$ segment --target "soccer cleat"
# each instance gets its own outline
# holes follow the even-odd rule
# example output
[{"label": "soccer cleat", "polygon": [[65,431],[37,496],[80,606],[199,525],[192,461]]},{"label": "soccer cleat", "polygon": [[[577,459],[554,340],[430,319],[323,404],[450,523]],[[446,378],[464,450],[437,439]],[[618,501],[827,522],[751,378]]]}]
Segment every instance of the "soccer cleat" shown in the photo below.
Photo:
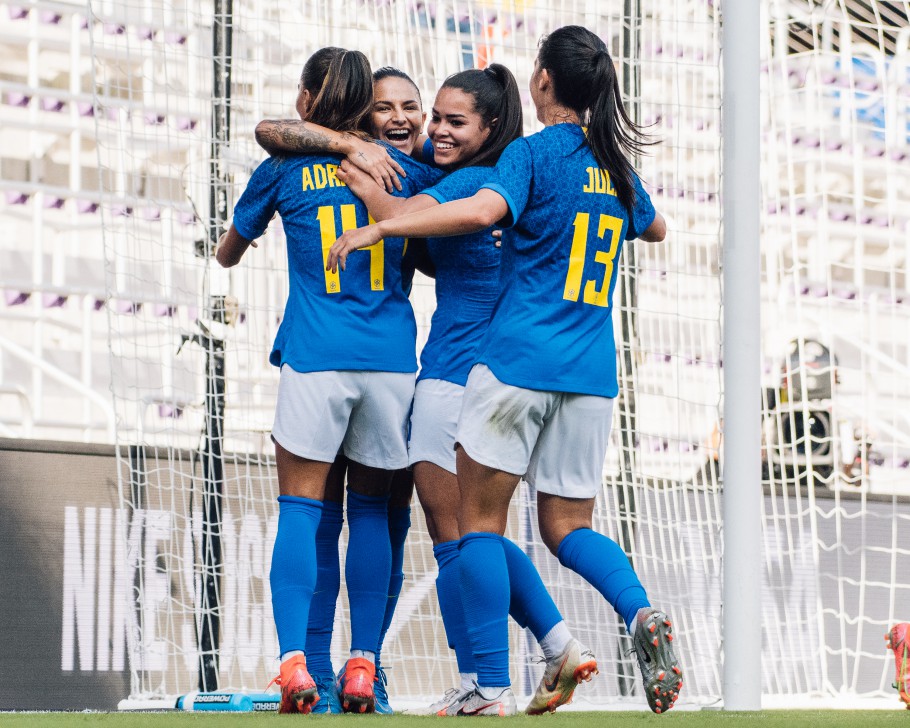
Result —
[{"label": "soccer cleat", "polygon": [[537,715],[547,712],[554,712],[557,707],[571,702],[576,687],[583,681],[589,681],[598,671],[596,660],[593,652],[581,646],[577,639],[572,638],[564,652],[547,662],[543,675],[535,693],[525,712],[531,715]]},{"label": "soccer cleat", "polygon": [[348,713],[372,713],[375,709],[375,696],[374,687],[376,678],[375,665],[367,658],[352,657],[345,664],[340,672],[336,683],[343,712]]},{"label": "soccer cleat", "polygon": [[272,680],[269,685],[276,684],[281,687],[281,699],[278,712],[286,714],[291,713],[310,713],[314,704],[319,700],[319,694],[314,680],[308,672],[304,655],[295,655],[282,662],[279,675]]},{"label": "soccer cleat", "polygon": [[432,715],[445,716],[448,708],[454,703],[459,700],[472,690],[461,688],[450,688],[441,699],[426,707],[414,708],[403,711],[403,714],[410,715]]},{"label": "soccer cleat", "polygon": [[517,711],[515,697],[510,687],[505,687],[495,698],[487,699],[481,694],[480,689],[475,683],[474,689],[463,693],[461,697],[450,705],[445,711],[436,714],[443,716],[508,716],[515,715]]},{"label": "soccer cleat", "polygon": [[898,690],[900,699],[905,703],[908,710],[910,710],[910,623],[896,623],[885,636],[888,648],[894,651],[896,670],[896,676],[894,686]]},{"label": "soccer cleat", "polygon": [[325,675],[314,675],[312,676],[317,688],[320,699],[317,703],[313,705],[311,712],[315,714],[339,714],[343,712],[339,698],[337,688],[335,682],[335,676],[332,672]]},{"label": "soccer cleat", "polygon": [[376,667],[376,676],[374,684],[375,706],[375,713],[380,714],[389,715],[394,713],[389,703],[387,687],[388,682],[386,674],[382,667]]},{"label": "soccer cleat", "polygon": [[633,644],[642,676],[645,693],[649,706],[653,712],[660,714],[672,708],[678,698],[683,684],[681,671],[672,646],[673,638],[671,621],[665,613],[649,607],[640,609],[636,616],[636,627],[633,637]]}]

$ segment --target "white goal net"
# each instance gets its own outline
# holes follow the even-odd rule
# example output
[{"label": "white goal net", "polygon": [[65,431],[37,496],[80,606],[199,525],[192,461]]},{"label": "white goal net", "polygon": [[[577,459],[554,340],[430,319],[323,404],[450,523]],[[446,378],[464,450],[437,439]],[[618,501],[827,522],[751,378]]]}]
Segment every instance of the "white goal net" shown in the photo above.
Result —
[{"label": "white goal net", "polygon": [[[523,91],[527,132],[538,130],[527,87],[539,37],[562,24],[584,24],[605,39],[618,65],[628,109],[662,141],[636,163],[670,229],[665,243],[627,245],[615,298],[621,392],[594,525],[625,548],[654,602],[673,615],[685,682],[680,704],[711,705],[722,699],[722,396],[721,3],[708,0],[118,0],[80,2],[34,0],[22,16],[7,2],[10,38],[21,32],[24,67],[4,77],[3,183],[0,217],[12,232],[0,245],[4,329],[0,336],[4,402],[32,401],[31,433],[58,432],[59,418],[75,416],[88,439],[116,440],[120,461],[119,570],[111,591],[114,634],[102,636],[128,652],[132,699],[168,698],[199,688],[200,673],[213,669],[221,689],[260,690],[277,671],[277,641],[271,616],[268,574],[277,516],[274,452],[269,438],[278,376],[266,359],[288,295],[285,241],[278,219],[238,267],[224,272],[211,257],[212,244],[263,153],[252,138],[259,119],[293,117],[296,82],[306,57],[326,44],[362,50],[375,67],[394,65],[415,78],[427,109],[446,75],[496,61],[513,70]],[[910,94],[910,4],[905,0],[761,0],[762,78],[762,250],[763,380],[754,386],[763,403],[763,561],[753,568],[763,587],[762,689],[767,703],[891,698],[892,665],[881,636],[893,621],[910,619],[910,498]],[[406,583],[383,652],[393,707],[437,698],[457,680],[436,604],[433,550],[416,502],[405,562]],[[597,653],[601,675],[578,691],[576,703],[645,705],[621,622],[592,588],[559,565],[538,542],[533,499],[524,485],[514,501],[508,534],[531,554],[573,632]],[[513,629],[511,674],[517,694],[530,694],[541,672],[533,639]],[[44,176],[17,162],[17,141],[36,131],[49,138]],[[418,277],[412,297],[423,343],[434,305],[432,280]],[[350,638],[343,587],[332,650],[339,666]],[[52,413],[42,398],[48,383],[67,387],[66,413]],[[35,317],[65,320],[52,347]]]}]

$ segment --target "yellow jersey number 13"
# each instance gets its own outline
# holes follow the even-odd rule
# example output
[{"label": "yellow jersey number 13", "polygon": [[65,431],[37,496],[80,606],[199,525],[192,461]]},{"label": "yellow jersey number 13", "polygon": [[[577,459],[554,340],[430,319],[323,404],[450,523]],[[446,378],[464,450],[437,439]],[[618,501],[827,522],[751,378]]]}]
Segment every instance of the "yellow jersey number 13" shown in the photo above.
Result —
[{"label": "yellow jersey number 13", "polygon": [[[599,290],[595,279],[590,279],[584,282],[583,303],[604,307],[609,306],[609,297],[610,283],[620,242],[623,220],[617,217],[600,214],[597,228],[597,238],[602,239],[608,229],[611,233],[608,251],[596,250],[594,256],[594,262],[604,264],[604,272]],[[582,288],[582,281],[587,251],[591,215],[587,213],[577,212],[573,223],[574,231],[563,298],[572,301],[578,301]]]}]

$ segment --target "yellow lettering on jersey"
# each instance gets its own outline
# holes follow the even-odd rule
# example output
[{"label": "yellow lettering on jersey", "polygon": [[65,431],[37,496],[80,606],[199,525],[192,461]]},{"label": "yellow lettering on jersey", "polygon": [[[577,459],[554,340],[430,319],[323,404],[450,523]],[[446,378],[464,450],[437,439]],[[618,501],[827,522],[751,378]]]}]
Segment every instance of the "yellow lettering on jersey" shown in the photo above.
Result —
[{"label": "yellow lettering on jersey", "polygon": [[326,166],[326,174],[329,187],[335,187],[346,186],[343,182],[337,179],[337,174],[338,165],[328,164]]},{"label": "yellow lettering on jersey", "polygon": [[321,164],[315,164],[313,167],[313,171],[314,183],[317,189],[322,189],[326,187],[327,183],[327,177],[325,167]]},{"label": "yellow lettering on jersey", "polygon": [[609,229],[612,234],[608,251],[595,251],[594,262],[603,264],[605,267],[600,289],[596,289],[596,282],[592,279],[586,281],[583,301],[587,303],[606,308],[609,304],[610,283],[614,267],[614,263],[620,241],[620,235],[623,223],[622,219],[611,216],[600,215],[597,238],[603,239],[605,232]]},{"label": "yellow lettering on jersey", "polygon": [[[317,216],[320,226],[323,260],[323,269],[327,262],[329,250],[337,238],[334,211],[332,206],[320,206],[317,211]],[[326,293],[333,294],[340,292],[339,267],[333,272],[324,269]],[[342,214],[346,206],[353,209],[353,205],[343,205]],[[344,222],[344,213],[341,218]]]},{"label": "yellow lettering on jersey", "polygon": [[314,186],[310,169],[309,167],[304,167],[302,170],[302,191],[308,191],[314,189]]},{"label": "yellow lettering on jersey", "polygon": [[595,193],[594,168],[588,167],[586,170],[588,174],[588,183],[583,186],[583,192],[588,193]]},{"label": "yellow lettering on jersey", "polygon": [[607,194],[615,197],[616,193],[608,172],[605,170],[593,167],[588,167],[586,171],[588,175],[588,182],[583,187],[583,192],[588,193]]},{"label": "yellow lettering on jersey", "polygon": [[569,260],[569,264],[563,299],[577,302],[579,296],[583,274],[590,215],[586,213],[577,212],[573,223],[574,231]]},{"label": "yellow lettering on jersey", "polygon": [[[370,262],[371,290],[378,291],[384,290],[384,239],[380,239],[378,242],[366,248],[370,253]],[[369,224],[375,224],[373,217],[369,215]]]},{"label": "yellow lettering on jersey", "polygon": [[[329,206],[320,206],[317,211],[317,219],[319,223],[322,247],[323,267],[327,261],[328,253],[332,245],[338,237],[336,230],[336,208]],[[373,291],[384,291],[384,240],[380,240],[364,250],[369,250],[370,258],[370,286]],[[339,206],[341,218],[341,233],[357,228],[356,209],[355,204],[344,204]],[[337,293],[341,290],[338,269],[336,272],[324,271],[326,292],[330,294]],[[374,223],[374,219],[369,217],[370,224]]]}]

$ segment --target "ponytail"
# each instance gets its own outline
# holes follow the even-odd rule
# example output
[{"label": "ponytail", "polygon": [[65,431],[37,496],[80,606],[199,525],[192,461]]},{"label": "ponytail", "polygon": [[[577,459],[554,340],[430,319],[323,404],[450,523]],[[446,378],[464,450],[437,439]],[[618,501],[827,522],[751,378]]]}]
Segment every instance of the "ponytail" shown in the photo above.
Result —
[{"label": "ponytail", "polygon": [[314,97],[307,116],[307,121],[338,131],[364,131],[373,102],[371,69],[368,60],[362,52],[330,47],[319,50],[307,61],[301,76],[301,82]]},{"label": "ponytail", "polygon": [[586,141],[599,167],[608,172],[620,202],[631,212],[635,205],[635,171],[628,157],[642,153],[646,146],[655,143],[649,140],[641,127],[632,121],[622,104],[619,84],[613,62],[603,41],[591,31],[579,26],[564,26],[541,40],[538,57],[539,65],[547,70],[553,80],[555,96],[558,102],[574,110],[587,128]]},{"label": "ponytail", "polygon": [[453,75],[446,79],[441,88],[456,88],[472,96],[474,101],[474,110],[480,115],[482,124],[490,129],[490,133],[474,157],[468,163],[472,166],[494,166],[505,148],[513,141],[523,135],[523,118],[520,95],[517,83],[512,73],[503,65],[494,63],[484,69],[470,69]]}]

